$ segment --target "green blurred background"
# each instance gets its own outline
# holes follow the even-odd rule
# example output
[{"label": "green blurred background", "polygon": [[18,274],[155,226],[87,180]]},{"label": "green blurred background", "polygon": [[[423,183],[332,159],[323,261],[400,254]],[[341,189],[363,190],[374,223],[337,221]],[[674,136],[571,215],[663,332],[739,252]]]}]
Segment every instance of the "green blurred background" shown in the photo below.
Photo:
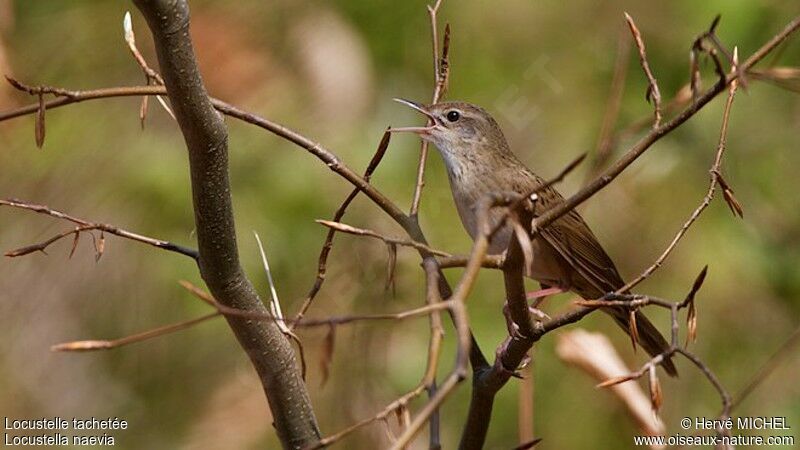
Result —
[{"label": "green blurred background", "polygon": [[[70,340],[114,338],[207,313],[209,308],[178,287],[180,278],[201,284],[197,270],[189,259],[110,236],[98,264],[86,235],[69,261],[70,240],[53,245],[47,253],[0,261],[0,414],[9,418],[117,416],[130,422],[130,430],[114,433],[118,448],[245,449],[278,447],[262,391],[245,356],[221,319],[173,335],[112,351],[80,354],[50,353],[49,345]],[[579,154],[594,149],[608,95],[624,10],[637,19],[665,100],[687,82],[690,42],[721,12],[720,39],[746,57],[799,13],[795,1],[556,2],[445,0],[439,17],[452,25],[450,99],[471,100],[494,113],[519,157],[545,177],[552,176]],[[346,0],[192,2],[192,35],[210,94],[292,127],[325,145],[361,172],[386,126],[418,124],[421,119],[390,98],[429,99],[432,86],[429,27],[425,1]],[[800,147],[800,97],[770,85],[753,81],[734,103],[724,170],[746,212],[744,220],[735,219],[717,198],[661,270],[639,289],[665,298],[682,299],[702,265],[709,264],[709,276],[698,298],[700,339],[692,347],[735,393],[797,327],[800,310]],[[152,100],[145,130],[139,129],[137,97],[88,102],[47,112],[47,139],[42,151],[34,147],[32,116],[0,123],[0,197],[15,197],[193,247],[194,240],[185,149],[175,123]],[[329,218],[351,187],[306,152],[259,129],[228,119],[233,190],[241,255],[249,275],[264,296],[268,291],[251,230],[263,238],[285,312],[294,313],[312,284],[325,231],[314,219]],[[659,254],[705,194],[721,119],[721,98],[661,142],[581,210],[625,276],[636,275]],[[0,70],[26,82],[77,89],[142,84],[143,77],[122,39],[122,16],[131,9],[140,49],[155,67],[150,35],[132,3],[99,1],[43,2],[0,0]],[[416,384],[424,369],[428,327],[426,319],[339,327],[330,378],[323,387],[319,359],[327,329],[301,330],[309,364],[308,384],[322,431],[327,435],[374,413]],[[611,394],[593,389],[594,380],[557,359],[552,334],[537,344],[535,356],[535,430],[543,448],[629,448],[637,429]],[[384,290],[387,254],[383,243],[339,235],[330,259],[328,280],[309,314],[314,317],[403,310],[420,305],[425,295],[417,254],[400,249],[395,296]],[[470,244],[458,221],[440,159],[432,153],[420,216],[433,245],[455,253],[467,253]],[[785,417],[794,430],[800,429],[800,360],[795,350],[735,414]],[[717,416],[720,400],[699,372],[679,358],[680,380],[664,380],[664,422],[673,434],[683,416]],[[477,339],[489,356],[507,332],[501,315],[502,277],[486,270],[468,304]],[[397,135],[372,181],[401,205],[409,205],[417,159],[417,138]],[[4,251],[37,242],[68,228],[67,223],[4,207],[0,211],[0,246]],[[498,397],[486,448],[511,448],[517,444],[517,381],[513,379]],[[626,125],[652,112],[643,98],[646,85],[633,51],[618,124]],[[456,445],[471,389],[466,381],[442,409],[444,448]],[[369,201],[358,199],[344,222],[400,236],[402,231]],[[579,326],[607,332],[633,368],[644,362],[604,315],[585,319]],[[337,448],[378,448],[388,444],[382,424],[360,429]],[[0,85],[1,110],[30,103],[32,99]],[[798,37],[782,49],[779,65],[800,65]],[[454,353],[452,329],[448,326],[440,373],[450,370]],[[567,195],[579,188],[589,166],[585,164],[559,188]],[[649,313],[667,331],[668,315],[654,310]],[[567,307],[565,296],[550,303],[551,313]]]}]

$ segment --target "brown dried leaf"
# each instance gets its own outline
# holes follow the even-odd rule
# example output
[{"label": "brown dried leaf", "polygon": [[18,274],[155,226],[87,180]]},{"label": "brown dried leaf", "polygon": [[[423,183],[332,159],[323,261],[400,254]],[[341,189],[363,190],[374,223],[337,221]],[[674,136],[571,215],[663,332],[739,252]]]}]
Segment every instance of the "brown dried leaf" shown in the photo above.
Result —
[{"label": "brown dried leaf", "polygon": [[370,161],[364,174],[364,180],[369,182],[372,175],[376,169],[378,165],[382,159],[389,145],[392,133],[390,132],[390,128],[387,128],[384,133],[378,146],[375,153]]},{"label": "brown dried leaf", "polygon": [[681,307],[685,307],[691,302],[693,302],[696,294],[702,286],[705,280],[708,270],[708,265],[706,265],[701,271],[696,278],[690,291],[687,295],[683,302],[681,303]]},{"label": "brown dried leaf", "polygon": [[387,243],[388,256],[387,267],[387,276],[384,289],[385,291],[392,290],[393,296],[396,292],[395,287],[395,281],[397,258],[397,245],[393,243]]},{"label": "brown dried leaf", "polygon": [[663,395],[659,380],[658,379],[655,365],[651,365],[648,370],[649,372],[649,387],[652,407],[655,412],[658,412],[663,402]]},{"label": "brown dried leaf", "polygon": [[146,129],[145,128],[145,124],[148,108],[148,96],[143,96],[141,102],[139,114],[140,122],[142,130]]},{"label": "brown dried leaf", "polygon": [[330,372],[330,367],[332,360],[335,344],[335,325],[331,324],[325,338],[322,350],[320,356],[320,365],[322,376],[320,386],[324,386],[328,379]]},{"label": "brown dried leaf", "polygon": [[743,209],[741,205],[734,195],[731,189],[728,188],[723,190],[723,194],[724,198],[730,209],[732,213],[740,218],[743,218]]},{"label": "brown dried leaf", "polygon": [[40,92],[38,96],[39,105],[35,119],[35,141],[38,148],[42,148],[44,143],[45,135],[45,106],[44,95]]},{"label": "brown dried leaf", "polygon": [[638,329],[636,317],[636,309],[630,309],[629,314],[629,333],[631,340],[634,353],[636,352],[639,339]]},{"label": "brown dried leaf", "polygon": [[723,193],[724,198],[729,207],[734,215],[743,218],[743,210],[741,205],[735,197],[733,193],[733,190],[725,179],[719,171],[714,171],[717,181],[721,188]]},{"label": "brown dried leaf", "polygon": [[450,36],[451,29],[449,23],[446,23],[444,33],[441,56],[439,62],[439,73],[437,74],[439,81],[443,83],[441,92],[442,94],[447,90],[449,78],[449,58]]},{"label": "brown dried leaf", "polygon": [[689,302],[687,318],[687,333],[686,348],[690,342],[695,342],[697,337],[697,316],[694,299]]},{"label": "brown dried leaf", "polygon": [[97,241],[96,244],[96,256],[95,254],[96,263],[101,258],[104,252],[105,248],[105,239],[104,234],[101,230],[100,236]]},{"label": "brown dried leaf", "polygon": [[71,249],[69,254],[69,258],[70,260],[73,256],[76,250],[79,240],[80,236],[80,232],[78,228],[77,227],[75,231]]}]

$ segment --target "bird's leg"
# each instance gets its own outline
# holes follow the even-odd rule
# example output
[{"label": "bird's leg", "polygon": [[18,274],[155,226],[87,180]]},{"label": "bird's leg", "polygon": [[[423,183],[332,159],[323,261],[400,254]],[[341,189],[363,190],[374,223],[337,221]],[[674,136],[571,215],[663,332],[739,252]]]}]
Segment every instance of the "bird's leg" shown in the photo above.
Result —
[{"label": "bird's leg", "polygon": [[550,320],[549,316],[538,308],[547,296],[554,295],[565,292],[566,290],[560,287],[550,287],[540,282],[541,289],[537,291],[529,292],[526,294],[527,300],[534,300],[529,308],[530,313],[539,320]]},{"label": "bird's leg", "polygon": [[530,300],[535,300],[534,305],[538,306],[545,297],[562,293],[566,292],[563,288],[557,287],[544,287],[547,285],[541,284],[543,288],[539,290],[526,293],[527,299]]},{"label": "bird's leg", "polygon": [[502,358],[507,351],[509,345],[514,338],[513,335],[511,335],[505,339],[496,350],[494,366],[499,373],[509,376],[509,377],[522,378],[522,377],[517,370],[527,366],[530,362],[531,359],[527,354],[518,368],[512,369],[506,367],[502,360]]}]

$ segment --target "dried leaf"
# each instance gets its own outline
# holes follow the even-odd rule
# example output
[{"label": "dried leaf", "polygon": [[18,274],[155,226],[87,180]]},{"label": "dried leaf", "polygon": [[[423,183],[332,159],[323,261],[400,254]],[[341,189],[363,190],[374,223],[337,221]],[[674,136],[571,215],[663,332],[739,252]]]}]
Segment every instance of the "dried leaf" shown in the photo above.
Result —
[{"label": "dried leaf", "polygon": [[69,255],[69,259],[71,259],[75,252],[79,241],[80,236],[80,232],[78,228],[77,227],[75,231],[71,249]]},{"label": "dried leaf", "polygon": [[681,307],[685,307],[691,302],[693,302],[696,294],[702,286],[705,280],[707,274],[708,268],[707,264],[701,271],[696,278],[690,291],[687,295],[683,302],[681,303]]},{"label": "dried leaf", "polygon": [[400,427],[404,430],[407,429],[411,422],[411,416],[410,411],[406,404],[403,403],[397,408],[396,413],[397,414]]},{"label": "dried leaf", "polygon": [[634,353],[636,352],[639,339],[638,329],[636,315],[636,309],[630,309],[629,314],[629,333],[631,340]]},{"label": "dried leaf", "polygon": [[387,276],[384,289],[385,291],[392,290],[393,295],[395,295],[395,281],[397,258],[397,245],[393,243],[387,243],[388,256],[387,267]]},{"label": "dried leaf", "polygon": [[369,182],[372,175],[375,170],[382,159],[389,145],[392,133],[390,132],[390,128],[387,128],[384,133],[378,146],[375,153],[370,161],[364,174],[364,180]]},{"label": "dried leaf", "polygon": [[95,254],[96,263],[101,258],[104,252],[105,248],[105,239],[104,234],[101,230],[100,236],[96,243],[96,256]]},{"label": "dried leaf", "polygon": [[451,29],[449,23],[446,23],[444,33],[441,56],[439,62],[439,73],[437,74],[439,82],[443,83],[441,93],[447,90],[449,78],[449,58],[450,36]]},{"label": "dried leaf", "polygon": [[144,131],[148,107],[148,96],[143,96],[142,99],[140,107],[139,115],[141,127]]},{"label": "dried leaf", "polygon": [[733,214],[738,217],[743,218],[743,209],[741,205],[734,195],[732,190],[728,189],[724,189],[723,194],[724,198],[730,209]]},{"label": "dried leaf", "polygon": [[687,336],[686,347],[691,342],[695,342],[697,337],[697,316],[694,299],[689,302],[687,318]]},{"label": "dried leaf", "polygon": [[721,18],[721,14],[718,14],[713,20],[709,28],[708,34],[712,34],[716,32],[715,31],[720,22]]},{"label": "dried leaf", "polygon": [[655,365],[651,365],[648,370],[649,370],[649,386],[651,402],[652,407],[655,412],[658,412],[663,402],[663,396],[661,387],[657,376],[656,369]]},{"label": "dried leaf", "polygon": [[35,117],[35,141],[38,148],[42,148],[44,143],[45,135],[45,110],[46,108],[44,99],[44,95],[40,92],[38,96],[39,102],[37,113]]},{"label": "dried leaf", "polygon": [[330,367],[332,360],[335,344],[335,325],[331,324],[325,338],[322,350],[320,356],[320,365],[322,376],[320,386],[324,386],[328,379],[330,372]]}]

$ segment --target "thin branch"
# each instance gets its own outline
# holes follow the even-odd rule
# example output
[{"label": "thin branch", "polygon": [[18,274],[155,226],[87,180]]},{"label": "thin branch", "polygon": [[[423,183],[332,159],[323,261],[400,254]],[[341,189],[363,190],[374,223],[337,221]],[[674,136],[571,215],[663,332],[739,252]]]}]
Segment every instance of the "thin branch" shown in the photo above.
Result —
[{"label": "thin branch", "polygon": [[432,248],[426,244],[407,239],[393,237],[381,234],[372,230],[357,228],[343,223],[324,220],[316,220],[317,223],[344,233],[361,236],[373,237],[389,244],[394,244],[413,248],[425,251],[437,256],[444,257],[451,257],[449,253]]},{"label": "thin branch", "polygon": [[640,59],[640,63],[649,83],[648,88],[646,92],[645,97],[648,102],[652,101],[654,105],[654,117],[653,130],[658,129],[661,124],[662,117],[661,108],[661,96],[658,84],[650,69],[646,54],[645,46],[640,33],[631,16],[626,12],[624,16],[632,34],[638,49]]},{"label": "thin branch", "polygon": [[[454,255],[452,256],[438,259],[439,267],[443,269],[447,268],[466,267],[470,257],[466,255]],[[483,258],[482,267],[496,269],[502,269],[504,260],[504,255],[487,255]]]},{"label": "thin branch", "polygon": [[[448,24],[445,29],[444,38],[441,56],[439,52],[437,14],[443,0],[436,0],[434,5],[427,5],[430,19],[432,43],[432,51],[434,82],[434,87],[431,104],[435,104],[441,99],[447,88],[449,76],[449,51],[450,29]],[[414,191],[409,216],[413,217],[417,217],[423,187],[425,183],[424,179],[429,143],[425,140],[421,140],[419,160]],[[432,125],[429,119],[428,125]]]},{"label": "thin branch", "polygon": [[[726,103],[724,108],[723,117],[717,149],[713,164],[709,171],[710,177],[709,187],[706,195],[699,205],[690,216],[661,255],[657,258],[653,264],[646,269],[637,277],[629,282],[616,292],[627,292],[647,278],[660,267],[666,259],[676,247],[678,243],[701,214],[709,205],[714,197],[716,186],[720,184],[721,174],[720,176],[722,159],[726,148],[727,134],[730,114],[735,95],[738,86],[738,82],[735,78],[730,84]],[[734,48],[734,60],[737,59],[738,50]]]},{"label": "thin branch", "polygon": [[[736,78],[738,74],[734,73],[727,76],[724,83],[720,82],[707,90],[695,102],[688,106],[672,119],[652,131],[643,137],[620,158],[616,163],[606,170],[593,181],[561,203],[553,207],[534,219],[532,228],[535,234],[544,227],[548,225],[588,199],[611,182],[656,142],[692,117],[701,109],[721,92]],[[746,72],[765,57],[786,39],[800,28],[800,15],[787,24],[783,29],[748,58],[745,62],[740,65],[738,73]]]},{"label": "thin branch", "polygon": [[[132,55],[143,71],[145,76],[145,80],[148,85],[152,82],[157,85],[164,86],[164,79],[154,70],[150,68],[143,56],[141,54],[136,45],[130,12],[126,12],[123,21],[124,38]],[[140,111],[140,118],[142,129],[144,126],[146,117],[148,96],[143,96]],[[175,120],[177,120],[172,110],[161,95],[156,95],[156,99],[165,111]]]},{"label": "thin branch", "polygon": [[[47,215],[74,223],[82,229],[78,231],[93,230],[100,230],[104,232],[124,238],[143,243],[165,250],[185,255],[197,260],[199,255],[196,250],[185,247],[166,241],[152,238],[128,231],[109,224],[97,223],[75,217],[48,207],[15,199],[8,199],[4,200],[0,199],[0,206],[6,206],[28,210]],[[73,230],[62,235],[57,236],[51,242],[45,241],[42,251],[48,245],[65,236],[77,232]],[[11,255],[7,254],[7,256],[20,256],[17,254]]]},{"label": "thin branch", "polygon": [[[306,313],[310,307],[314,299],[322,287],[325,280],[327,265],[327,260],[333,245],[333,240],[336,233],[336,229],[329,229],[322,247],[318,258],[317,271],[314,284],[307,294],[303,303],[295,316],[295,322],[300,320]],[[364,173],[363,180],[369,184],[372,175],[382,160],[385,154],[391,139],[391,134],[387,128],[383,135],[379,144]],[[336,222],[340,221],[344,216],[349,206],[361,191],[357,186],[349,194],[335,212],[332,220]]]},{"label": "thin branch", "polygon": [[200,317],[160,327],[143,332],[113,340],[88,340],[76,341],[58,344],[51,346],[51,351],[68,351],[72,352],[77,351],[85,351],[108,350],[117,348],[155,338],[183,330],[221,315],[220,311],[200,316]]},{"label": "thin branch", "polygon": [[384,420],[399,409],[405,407],[409,402],[422,394],[425,390],[425,384],[420,384],[412,390],[390,403],[380,411],[374,415],[358,422],[332,435],[326,437],[322,439],[316,444],[305,448],[305,450],[313,450],[326,447],[340,440],[355,431],[365,426],[375,422]]},{"label": "thin branch", "polygon": [[299,320],[283,318],[279,318],[270,313],[243,310],[231,307],[220,303],[212,296],[188,281],[181,280],[179,284],[193,295],[211,306],[224,315],[240,317],[250,319],[276,321],[280,320],[292,324],[296,327],[316,327],[349,324],[362,321],[381,320],[401,320],[428,315],[451,307],[452,303],[448,301],[441,302],[434,305],[428,305],[395,313],[387,313],[356,315],[334,316],[319,319],[305,318]]}]

